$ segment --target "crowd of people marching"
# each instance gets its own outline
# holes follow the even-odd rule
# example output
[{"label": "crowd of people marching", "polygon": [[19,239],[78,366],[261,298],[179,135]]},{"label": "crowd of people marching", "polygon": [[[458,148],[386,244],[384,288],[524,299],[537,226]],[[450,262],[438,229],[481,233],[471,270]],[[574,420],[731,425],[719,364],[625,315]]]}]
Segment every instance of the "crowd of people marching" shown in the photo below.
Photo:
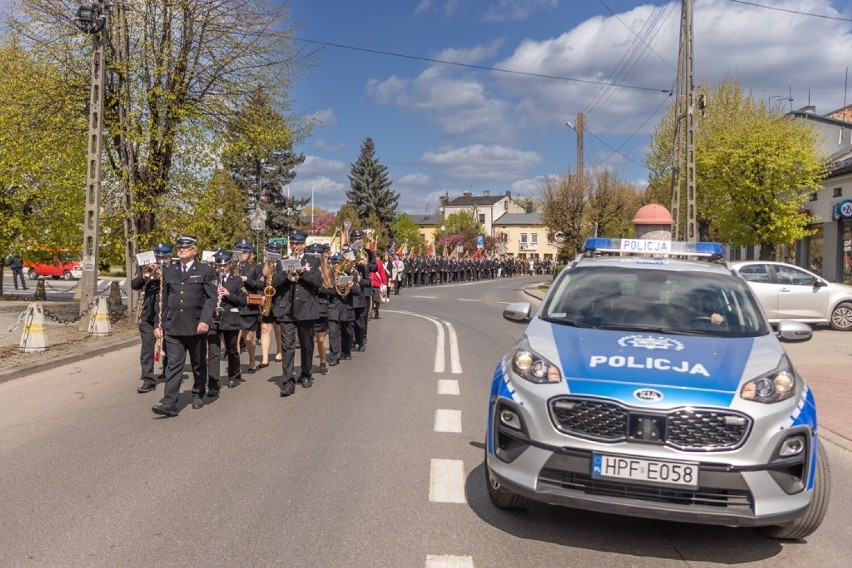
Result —
[{"label": "crowd of people marching", "polygon": [[[380,306],[403,288],[533,274],[547,274],[553,269],[549,260],[490,256],[461,258],[395,254],[393,250],[378,255],[363,244],[364,232],[355,231],[336,253],[326,244],[305,245],[308,235],[298,230],[289,234],[290,255],[283,254],[281,243],[269,242],[262,261],[257,259],[255,247],[245,239],[235,244],[235,251],[216,251],[210,265],[197,260],[198,242],[195,236],[185,235],[176,239],[175,258],[170,244],[155,245],[153,262],[140,267],[130,286],[143,292],[138,323],[142,341],[140,359],[142,374],[138,393],[155,392],[159,379],[164,381],[163,401],[152,408],[155,414],[169,417],[178,415],[180,390],[187,353],[192,371],[191,408],[199,409],[220,395],[221,388],[234,388],[244,381],[240,349],[244,348],[248,355],[247,375],[269,366],[273,360],[282,364],[281,397],[294,395],[297,383],[305,388],[312,387],[314,371],[327,375],[330,368],[352,358],[352,353],[366,351],[369,319],[380,319]],[[162,356],[162,374],[155,376],[155,364]],[[296,375],[295,352],[300,351],[300,366]],[[221,362],[226,361],[226,374],[221,374]],[[276,353],[270,352],[275,337]],[[316,350],[319,366],[313,365]]]}]

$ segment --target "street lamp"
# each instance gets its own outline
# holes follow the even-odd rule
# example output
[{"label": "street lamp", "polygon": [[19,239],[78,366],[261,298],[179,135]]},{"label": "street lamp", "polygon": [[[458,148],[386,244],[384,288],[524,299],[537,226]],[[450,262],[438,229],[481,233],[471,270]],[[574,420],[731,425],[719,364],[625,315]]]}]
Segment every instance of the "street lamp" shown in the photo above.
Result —
[{"label": "street lamp", "polygon": [[[102,176],[102,145],[105,74],[105,54],[106,32],[102,33],[106,26],[105,6],[103,0],[99,0],[95,3],[86,3],[81,5],[76,13],[75,24],[80,30],[93,37],[93,52],[91,70],[90,112],[87,160],[87,179],[85,203],[86,208],[83,226],[83,252],[80,305],[80,314],[85,313],[90,307],[96,296],[99,244],[100,191]],[[81,325],[84,330],[88,324],[81,319]]]}]

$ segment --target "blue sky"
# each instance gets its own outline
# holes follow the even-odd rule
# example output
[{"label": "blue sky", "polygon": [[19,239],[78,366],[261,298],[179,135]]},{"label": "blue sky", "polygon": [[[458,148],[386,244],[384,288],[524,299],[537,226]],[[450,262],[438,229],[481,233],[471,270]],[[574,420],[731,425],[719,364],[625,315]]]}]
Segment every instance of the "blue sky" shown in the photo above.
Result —
[{"label": "blue sky", "polygon": [[[437,209],[438,195],[485,191],[537,197],[544,177],[576,168],[576,133],[564,124],[583,111],[586,125],[584,168],[607,167],[640,186],[648,177],[642,165],[649,137],[671,99],[665,91],[674,87],[681,2],[616,0],[291,0],[287,5],[299,38],[397,54],[566,78],[552,79],[457,66],[327,46],[320,51],[313,69],[301,77],[292,92],[294,111],[318,119],[311,136],[296,149],[308,158],[290,187],[295,196],[308,197],[314,192],[316,206],[336,210],[345,200],[347,175],[366,136],[375,139],[377,158],[387,167],[402,211],[417,215]],[[760,97],[793,98],[794,109],[812,103],[820,114],[843,107],[846,70],[852,63],[852,3],[848,0],[695,0],[695,82],[719,82],[728,73]],[[628,71],[618,75],[619,88],[605,85],[629,61]],[[751,4],[763,4],[783,10],[773,10]],[[825,17],[793,14],[801,11]]]}]

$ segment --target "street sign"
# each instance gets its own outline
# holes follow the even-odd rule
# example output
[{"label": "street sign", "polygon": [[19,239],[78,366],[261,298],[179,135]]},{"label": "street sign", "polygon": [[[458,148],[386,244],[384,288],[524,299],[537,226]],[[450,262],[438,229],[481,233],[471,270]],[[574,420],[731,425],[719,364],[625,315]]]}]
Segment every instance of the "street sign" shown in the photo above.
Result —
[{"label": "street sign", "polygon": [[561,244],[565,241],[564,233],[560,231],[560,232],[555,233],[553,238],[556,243]]},{"label": "street sign", "polygon": [[477,235],[476,240],[477,248],[483,248],[484,244],[484,236],[482,235]]}]

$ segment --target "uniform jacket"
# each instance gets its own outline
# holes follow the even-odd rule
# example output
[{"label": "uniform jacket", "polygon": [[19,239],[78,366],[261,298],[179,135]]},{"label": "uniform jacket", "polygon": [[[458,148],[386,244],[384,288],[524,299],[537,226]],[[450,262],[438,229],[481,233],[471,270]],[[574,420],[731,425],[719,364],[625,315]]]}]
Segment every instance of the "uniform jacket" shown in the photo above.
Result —
[{"label": "uniform jacket", "polygon": [[359,263],[352,272],[355,277],[355,286],[351,294],[353,307],[357,309],[367,307],[369,303],[369,299],[372,294],[372,283],[366,267]]},{"label": "uniform jacket", "polygon": [[220,323],[212,325],[210,329],[217,329],[220,331],[234,331],[241,330],[240,309],[246,306],[246,292],[241,278],[230,274],[223,285],[229,292],[229,296],[223,296],[220,305],[222,312]]},{"label": "uniform jacket", "polygon": [[196,260],[185,274],[182,270],[182,263],[177,263],[163,269],[163,319],[162,326],[165,333],[174,336],[184,336],[197,335],[197,326],[201,321],[211,326],[217,298],[216,280],[217,276],[215,269]]},{"label": "uniform jacket", "polygon": [[153,325],[157,322],[159,310],[160,287],[161,279],[152,279],[145,274],[142,268],[138,268],[137,273],[131,281],[131,290],[143,290],[143,297],[140,317],[140,321],[148,322]]},{"label": "uniform jacket", "polygon": [[320,260],[316,255],[303,254],[301,260],[301,266],[310,268],[302,272],[297,282],[290,282],[279,261],[272,284],[276,289],[277,293],[274,301],[273,310],[276,320],[284,322],[307,321],[319,319],[319,305],[316,291],[322,286],[322,280]]}]

